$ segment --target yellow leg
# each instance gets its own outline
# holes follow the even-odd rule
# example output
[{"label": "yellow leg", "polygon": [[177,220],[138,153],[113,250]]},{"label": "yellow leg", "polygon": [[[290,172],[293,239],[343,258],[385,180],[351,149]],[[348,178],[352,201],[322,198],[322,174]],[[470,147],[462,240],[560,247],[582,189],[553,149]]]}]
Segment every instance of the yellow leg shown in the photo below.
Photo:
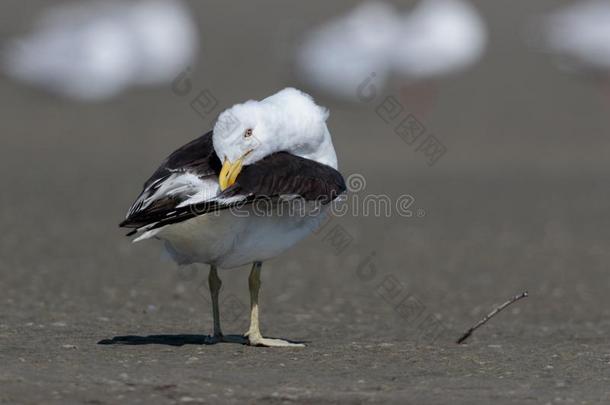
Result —
[{"label": "yellow leg", "polygon": [[288,342],[288,340],[265,338],[261,335],[259,323],[259,305],[258,305],[260,285],[261,286],[260,275],[262,264],[261,262],[254,262],[249,278],[249,285],[251,302],[250,321],[249,331],[245,334],[251,346],[280,347],[304,347],[304,344]]}]

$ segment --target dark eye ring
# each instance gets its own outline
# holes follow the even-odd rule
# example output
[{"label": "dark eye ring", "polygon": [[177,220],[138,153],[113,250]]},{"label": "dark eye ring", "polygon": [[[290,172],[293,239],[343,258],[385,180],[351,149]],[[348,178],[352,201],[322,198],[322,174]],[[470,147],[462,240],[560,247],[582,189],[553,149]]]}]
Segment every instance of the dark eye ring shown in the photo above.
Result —
[{"label": "dark eye ring", "polygon": [[253,129],[249,128],[245,131],[244,136],[246,138],[251,136],[253,131],[251,130]]}]

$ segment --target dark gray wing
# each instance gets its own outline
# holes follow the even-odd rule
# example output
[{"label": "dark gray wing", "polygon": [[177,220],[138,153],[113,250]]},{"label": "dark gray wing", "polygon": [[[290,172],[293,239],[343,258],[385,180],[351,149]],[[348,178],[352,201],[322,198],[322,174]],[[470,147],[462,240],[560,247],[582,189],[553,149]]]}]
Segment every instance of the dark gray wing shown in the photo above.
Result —
[{"label": "dark gray wing", "polygon": [[240,195],[257,198],[279,197],[289,195],[296,195],[308,201],[317,201],[323,204],[331,202],[346,190],[344,179],[338,171],[331,167],[314,161],[289,154],[285,152],[280,152],[271,155],[252,165],[244,167],[233,186],[224,191],[223,196],[227,198]]},{"label": "dark gray wing", "polygon": [[143,190],[129,210],[125,220],[120,223],[120,227],[135,228],[140,228],[171,217],[176,209],[199,191],[197,179],[202,181],[217,182],[217,177],[222,165],[214,151],[212,140],[212,133],[211,131],[179,148],[163,161],[161,165],[145,183]]},{"label": "dark gray wing", "polygon": [[173,152],[145,184],[144,190],[130,209],[126,218],[119,226],[140,230],[150,230],[189,219],[199,215],[250,203],[258,199],[279,199],[286,195],[297,196],[309,201],[315,200],[323,204],[329,203],[346,190],[344,179],[338,171],[328,166],[284,152],[275,153],[252,165],[245,166],[232,186],[221,192],[218,185],[218,176],[222,164],[214,153],[211,132]]}]

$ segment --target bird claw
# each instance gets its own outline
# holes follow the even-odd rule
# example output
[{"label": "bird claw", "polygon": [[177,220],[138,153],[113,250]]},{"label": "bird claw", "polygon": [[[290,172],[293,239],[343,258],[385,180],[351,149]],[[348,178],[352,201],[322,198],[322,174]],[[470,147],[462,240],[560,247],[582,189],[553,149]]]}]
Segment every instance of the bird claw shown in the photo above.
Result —
[{"label": "bird claw", "polygon": [[305,347],[305,344],[299,343],[295,343],[285,340],[281,339],[269,338],[265,338],[259,335],[260,336],[249,336],[248,341],[250,346],[269,347]]}]

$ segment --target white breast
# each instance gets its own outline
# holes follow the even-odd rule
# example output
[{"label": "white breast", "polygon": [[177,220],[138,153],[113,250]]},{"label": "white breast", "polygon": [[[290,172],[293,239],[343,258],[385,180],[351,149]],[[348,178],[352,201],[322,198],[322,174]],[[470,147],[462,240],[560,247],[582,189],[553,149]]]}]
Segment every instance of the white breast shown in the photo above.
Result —
[{"label": "white breast", "polygon": [[238,213],[228,210],[202,215],[186,221],[164,227],[156,236],[166,242],[166,247],[171,256],[180,264],[200,263],[211,264],[223,268],[231,268],[257,261],[265,261],[278,255],[293,246],[316,229],[328,215],[328,207],[324,208],[316,214],[298,215],[286,209],[267,212],[259,207],[251,206],[247,208],[242,208]]}]

